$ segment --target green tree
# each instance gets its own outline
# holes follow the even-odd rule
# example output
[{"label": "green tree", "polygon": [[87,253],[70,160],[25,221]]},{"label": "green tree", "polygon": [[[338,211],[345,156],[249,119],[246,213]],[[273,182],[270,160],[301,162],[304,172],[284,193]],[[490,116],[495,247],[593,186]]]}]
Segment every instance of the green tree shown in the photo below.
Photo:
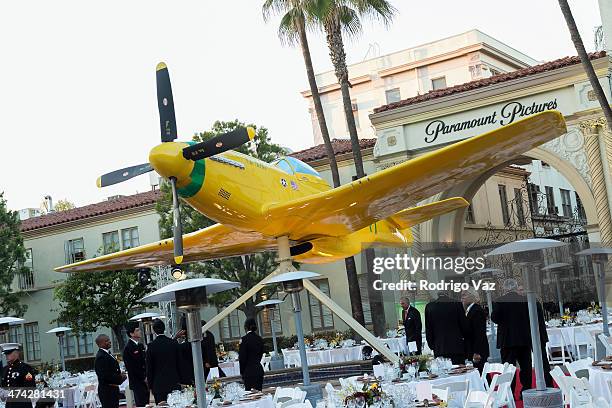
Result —
[{"label": "green tree", "polygon": [[71,202],[66,199],[62,199],[64,200],[58,200],[54,207],[54,211],[65,211],[70,209],[74,209],[75,207],[74,203]]},{"label": "green tree", "polygon": [[27,269],[24,265],[26,258],[24,246],[20,228],[20,220],[17,212],[8,209],[3,195],[0,191],[0,316],[7,316],[12,315],[16,317],[22,316],[27,311],[27,306],[19,303],[19,295],[11,290],[11,286],[15,277],[21,273],[26,273]]},{"label": "green tree", "polygon": [[[310,16],[316,11],[313,6],[317,4],[309,0],[265,0],[263,7],[264,20],[268,20],[272,14],[282,14],[278,34],[282,43],[290,45],[299,44],[302,52],[311,93],[319,126],[326,150],[330,165],[330,169],[334,188],[340,186],[340,181],[336,158],[330,138],[315,77],[307,36],[307,29],[314,21]],[[363,309],[355,262],[353,257],[345,258],[345,266],[351,302],[352,315],[360,324],[365,325]]]},{"label": "green tree", "polygon": [[59,283],[54,290],[54,296],[59,302],[58,317],[54,320],[72,327],[76,333],[94,332],[100,327],[111,327],[119,343],[119,349],[124,349],[124,339],[122,333],[123,326],[134,313],[134,308],[147,306],[139,301],[144,296],[152,291],[154,287],[154,282],[150,282],[147,286],[139,285],[136,271],[122,271],[87,272],[70,274],[66,280]]},{"label": "green tree", "polygon": [[[236,289],[209,296],[209,302],[217,306],[222,307],[232,302],[269,274],[276,268],[275,253],[266,252],[238,257],[228,258],[192,264],[188,266],[188,275],[194,277],[208,277],[240,282],[240,287]],[[256,130],[254,140],[235,150],[266,162],[270,162],[285,155],[286,151],[282,147],[271,142],[266,128],[248,124]],[[159,225],[162,238],[168,238],[172,236],[172,195],[169,185],[163,183],[161,188],[162,196],[155,206],[160,218]],[[181,218],[184,233],[196,231],[216,223],[188,205],[181,205]],[[232,121],[216,121],[211,130],[194,135],[193,140],[197,142],[207,140],[219,134],[227,132],[245,124],[237,120]],[[254,299],[250,299],[238,308],[247,316],[255,318],[259,310],[254,306],[259,302],[272,294],[274,289],[267,288],[257,293]]]},{"label": "green tree", "polygon": [[[361,17],[374,19],[386,24],[390,23],[396,11],[389,1],[383,0],[313,0],[315,5],[311,9],[313,13],[312,17],[322,28],[325,33],[330,56],[340,88],[346,121],[351,143],[357,178],[363,178],[365,174],[350,93],[350,84],[343,39],[343,35],[353,38],[357,37],[362,31]],[[372,319],[375,335],[383,335],[386,326],[381,292],[373,289],[373,275],[370,270],[375,255],[373,249],[366,249],[365,254],[367,267],[368,291],[371,315],[377,317]],[[352,303],[358,292],[358,280],[356,272],[352,275],[348,273],[350,268],[354,268],[354,260],[352,266],[347,260],[347,272]]]}]

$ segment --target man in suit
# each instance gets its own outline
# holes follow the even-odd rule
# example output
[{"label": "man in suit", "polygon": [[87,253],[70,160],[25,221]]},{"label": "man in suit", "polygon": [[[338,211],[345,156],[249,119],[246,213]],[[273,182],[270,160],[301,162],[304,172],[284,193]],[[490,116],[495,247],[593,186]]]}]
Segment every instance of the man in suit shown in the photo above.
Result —
[{"label": "man in suit", "polygon": [[152,326],[154,332],[156,336],[155,340],[149,344],[146,353],[146,368],[148,384],[153,394],[156,404],[167,400],[168,394],[175,390],[180,390],[180,372],[179,368],[181,360],[177,341],[164,335],[165,327],[164,323],[159,319],[155,319]]},{"label": "man in suit", "polygon": [[[214,334],[208,330],[203,333],[202,346],[202,351],[205,368],[205,375],[207,378],[211,368],[219,368],[219,377],[225,377],[225,373],[219,367],[218,357],[216,351],[216,344]],[[203,327],[206,323],[206,321],[202,320],[201,323]]]},{"label": "man in suit", "polygon": [[126,325],[126,329],[129,339],[123,351],[123,359],[128,373],[129,387],[133,391],[135,403],[137,407],[143,407],[149,403],[149,390],[146,383],[146,353],[144,345],[139,342],[141,338],[141,331],[137,322],[130,322]]},{"label": "man in suit", "polygon": [[406,297],[402,297],[400,300],[400,305],[402,308],[402,321],[404,328],[407,344],[411,342],[416,342],[417,350],[416,352],[409,352],[412,354],[420,355],[422,351],[422,322],[420,312],[414,307],[410,305],[410,300]]},{"label": "man in suit", "polygon": [[103,408],[118,408],[119,404],[119,387],[126,378],[125,374],[121,373],[118,362],[111,352],[111,342],[110,337],[104,334],[100,334],[96,338],[95,342],[99,349],[95,357],[94,366],[98,381],[98,396]]},{"label": "man in suit", "polygon": [[473,361],[475,367],[482,373],[485,363],[490,355],[487,334],[487,316],[485,311],[478,303],[479,298],[476,292],[472,290],[467,290],[462,292],[461,301],[465,310],[468,328],[466,342],[466,359]]},{"label": "man in suit", "polygon": [[263,383],[264,373],[261,361],[264,351],[264,346],[262,338],[258,335],[256,322],[254,318],[249,318],[244,322],[244,327],[247,334],[242,337],[239,349],[239,355],[240,371],[243,381],[245,389],[249,390],[253,389],[261,391],[263,387]]},{"label": "man in suit", "polygon": [[[500,348],[502,362],[520,366],[520,379],[523,389],[530,389],[532,385],[532,361],[531,357],[532,349],[529,314],[526,296],[519,294],[519,285],[515,279],[507,279],[503,284],[504,295],[500,296],[494,304],[491,319],[498,325],[497,336],[497,347]],[[547,386],[552,387],[552,378],[550,374],[550,366],[546,357],[545,346],[548,340],[541,303],[537,302],[537,308],[538,320],[545,378]]]},{"label": "man in suit", "polygon": [[429,346],[433,351],[435,357],[451,358],[453,364],[462,364],[465,360],[465,339],[467,331],[467,323],[462,304],[456,300],[452,299],[450,293],[442,292],[435,301],[428,303],[425,309],[426,338]]}]

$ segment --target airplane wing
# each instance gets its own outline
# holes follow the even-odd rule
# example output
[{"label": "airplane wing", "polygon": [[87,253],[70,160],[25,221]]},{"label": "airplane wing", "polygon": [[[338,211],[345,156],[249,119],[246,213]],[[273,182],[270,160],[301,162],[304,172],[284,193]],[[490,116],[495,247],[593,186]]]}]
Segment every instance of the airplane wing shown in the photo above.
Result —
[{"label": "airplane wing", "polygon": [[405,209],[395,214],[389,218],[392,221],[401,229],[405,229],[421,223],[436,217],[461,208],[467,207],[469,204],[463,197],[453,197],[447,199],[416,207]]},{"label": "airplane wing", "polygon": [[416,203],[501,165],[542,144],[567,132],[563,116],[557,111],[547,111],[478,136],[472,137],[428,153],[337,188],[310,196],[272,205],[267,208],[267,218],[277,225],[283,225],[289,233],[289,238],[296,241],[324,236],[341,236],[359,230],[388,217]]},{"label": "airplane wing", "polygon": [[[238,231],[221,224],[217,224],[198,231],[184,235],[184,263],[255,253],[276,248],[276,242],[274,238],[266,237],[257,232],[248,232]],[[171,265],[173,261],[173,242],[171,238],[75,263],[55,268],[59,272],[70,272],[129,269],[162,265]]]}]

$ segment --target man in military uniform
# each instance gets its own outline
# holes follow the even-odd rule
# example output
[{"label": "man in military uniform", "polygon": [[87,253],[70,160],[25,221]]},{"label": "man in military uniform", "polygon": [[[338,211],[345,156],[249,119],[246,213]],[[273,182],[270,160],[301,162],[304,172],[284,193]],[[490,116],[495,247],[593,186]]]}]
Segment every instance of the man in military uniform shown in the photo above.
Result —
[{"label": "man in military uniform", "polygon": [[[1,386],[9,393],[11,389],[20,388],[35,388],[35,378],[36,372],[32,367],[20,360],[20,344],[16,343],[5,343],[0,345],[3,353],[6,356],[7,364],[2,370]],[[9,394],[7,398],[6,408],[32,408],[32,402],[24,401],[23,397],[19,396],[20,403]]]},{"label": "man in military uniform", "polygon": [[141,331],[137,322],[130,322],[126,325],[126,329],[129,339],[123,351],[123,358],[127,370],[129,382],[129,388],[133,391],[136,407],[143,407],[149,403],[149,390],[145,381],[146,375],[146,365],[145,367],[146,353],[145,348],[143,344],[139,343],[141,336]]}]

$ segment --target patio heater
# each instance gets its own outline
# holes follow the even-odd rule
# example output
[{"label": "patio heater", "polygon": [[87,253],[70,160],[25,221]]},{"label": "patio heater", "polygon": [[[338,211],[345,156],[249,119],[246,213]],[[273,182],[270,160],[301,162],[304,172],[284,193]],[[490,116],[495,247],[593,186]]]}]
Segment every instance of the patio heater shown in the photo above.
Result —
[{"label": "patio heater", "polygon": [[141,301],[151,303],[175,301],[176,307],[183,310],[187,316],[187,322],[188,340],[191,344],[196,388],[197,404],[198,408],[206,408],[205,380],[203,361],[201,346],[202,336],[202,329],[200,315],[200,309],[201,305],[206,303],[207,295],[224,291],[236,288],[241,285],[236,282],[232,282],[220,279],[204,278],[198,278],[179,281],[165,286],[142,298]]},{"label": "patio heater", "polygon": [[490,256],[512,254],[514,262],[521,268],[528,304],[532,348],[536,378],[536,389],[527,390],[523,391],[524,408],[547,407],[563,408],[563,399],[561,389],[547,388],[545,383],[543,365],[542,347],[539,329],[535,287],[538,280],[539,267],[543,262],[543,254],[542,250],[567,245],[566,243],[549,239],[536,238],[512,242],[501,246],[485,255]]},{"label": "patio heater", "polygon": [[284,360],[283,355],[278,353],[277,340],[276,341],[275,326],[273,316],[273,311],[276,310],[276,306],[284,302],[283,300],[275,299],[271,299],[260,302],[255,306],[260,307],[267,308],[269,318],[272,335],[273,345],[273,353],[271,357],[270,364],[270,370],[279,370],[284,368]]},{"label": "patio heater", "polygon": [[562,296],[560,278],[563,268],[570,267],[571,265],[567,263],[553,263],[542,268],[541,271],[550,271],[551,276],[555,283],[558,301],[560,316],[561,318],[564,314],[564,310]]},{"label": "patio heater", "polygon": [[[11,317],[0,317],[0,338],[4,339],[0,343],[9,343],[9,329],[10,325],[19,324],[24,322],[25,320],[21,318]],[[5,359],[4,354],[2,354],[1,361],[4,367],[6,362]]]},{"label": "patio heater", "polygon": [[310,279],[321,275],[317,273],[304,271],[297,271],[293,272],[289,272],[277,275],[265,283],[271,285],[281,284],[284,292],[291,295],[294,312],[294,317],[297,337],[298,341],[300,358],[303,377],[303,386],[300,388],[307,393],[306,397],[313,403],[322,398],[322,391],[319,384],[311,384],[309,374],[301,315],[301,305],[300,292],[304,289],[303,282],[304,279]]},{"label": "patio heater", "polygon": [[58,327],[45,332],[49,334],[54,334],[57,336],[59,345],[61,365],[62,367],[62,371],[66,371],[65,365],[64,346],[64,338],[67,332],[71,331],[72,329],[68,327]]},{"label": "patio heater", "polygon": [[[489,318],[489,323],[491,334],[488,338],[490,355],[489,360],[492,362],[501,362],[501,357],[499,349],[497,347],[497,330],[495,325],[491,318],[492,310],[492,302],[491,291],[487,290],[485,291],[487,302]],[[493,277],[498,276],[503,274],[503,270],[495,268],[486,268],[470,273],[470,276],[480,279],[485,282],[493,282]]]},{"label": "patio heater", "polygon": [[166,317],[158,313],[152,312],[146,312],[144,313],[138,314],[134,316],[129,319],[131,321],[137,321],[143,323],[144,338],[144,342],[146,346],[147,344],[153,340],[153,336],[152,325],[153,320],[158,318],[162,319]]},{"label": "patio heater", "polygon": [[[599,282],[599,293],[598,293],[601,309],[603,324],[603,333],[606,337],[610,336],[608,315],[606,294],[605,277],[605,268],[609,258],[609,255],[612,254],[612,248],[604,247],[592,248],[581,251],[575,254],[581,256],[590,256],[595,268]],[[596,357],[606,356],[605,346],[598,341],[597,343]]]}]

